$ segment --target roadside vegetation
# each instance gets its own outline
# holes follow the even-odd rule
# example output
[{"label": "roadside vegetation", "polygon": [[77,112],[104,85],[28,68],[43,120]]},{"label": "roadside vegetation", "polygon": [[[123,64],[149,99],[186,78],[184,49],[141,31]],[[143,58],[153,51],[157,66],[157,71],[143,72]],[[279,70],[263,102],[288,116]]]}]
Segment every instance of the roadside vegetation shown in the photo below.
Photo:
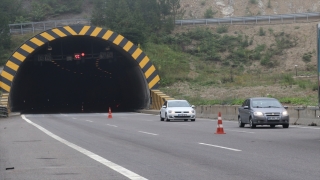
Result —
[{"label": "roadside vegetation", "polygon": [[[167,94],[175,98],[181,98],[189,100],[193,105],[212,105],[217,104],[240,105],[246,97],[235,94],[228,94],[213,98],[204,97],[199,92],[204,89],[221,88],[227,91],[233,88],[252,88],[263,85],[267,89],[277,86],[283,91],[290,89],[297,91],[309,91],[314,92],[318,90],[316,78],[298,78],[296,72],[290,71],[286,72],[280,71],[276,68],[281,64],[279,58],[285,51],[298,45],[298,38],[284,32],[275,32],[270,28],[265,30],[262,26],[257,33],[249,36],[239,32],[229,33],[229,26],[225,25],[218,26],[214,30],[204,27],[198,27],[181,32],[174,33],[174,20],[182,17],[185,12],[180,6],[180,0],[93,0],[88,2],[94,5],[93,13],[91,18],[93,25],[110,29],[122,35],[137,45],[140,45],[143,50],[150,58],[155,65],[161,77],[160,89]],[[62,1],[58,0],[50,1],[33,1],[30,5],[30,11],[26,12],[21,8],[21,0],[4,0],[0,7],[0,62],[2,66],[14,50],[27,39],[34,35],[30,34],[18,36],[12,36],[8,35],[9,30],[7,24],[12,23],[46,20],[49,16],[57,16],[67,13],[82,13],[83,1]],[[258,95],[278,98],[283,103],[291,105],[317,105],[317,97],[313,93],[302,96],[293,96],[289,94],[262,92]],[[266,36],[267,34],[275,40],[270,46],[263,42],[254,45],[254,36]],[[316,67],[311,65],[304,69],[299,71],[299,76],[316,76]],[[308,65],[316,52],[306,52],[299,59]],[[187,94],[176,87],[178,83],[186,84],[190,93]],[[216,12],[209,7],[206,12],[207,19],[213,17]],[[255,4],[256,0],[249,3]]]}]

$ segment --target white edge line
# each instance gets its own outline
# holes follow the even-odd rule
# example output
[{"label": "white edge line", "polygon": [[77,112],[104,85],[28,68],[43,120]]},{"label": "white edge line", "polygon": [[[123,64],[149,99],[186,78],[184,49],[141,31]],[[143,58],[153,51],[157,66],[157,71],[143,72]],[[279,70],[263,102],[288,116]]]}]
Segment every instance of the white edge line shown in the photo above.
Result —
[{"label": "white edge line", "polygon": [[157,136],[158,134],[151,133],[142,131],[138,131],[138,132],[151,135]]},{"label": "white edge line", "polygon": [[147,179],[127,169],[108,160],[98,155],[94,154],[94,153],[83,148],[72,143],[71,143],[64,139],[52,133],[46,129],[39,125],[26,118],[25,115],[21,115],[21,116],[25,121],[34,126],[45,133],[51,137],[68,146],[95,160],[121,174],[127,177],[132,180],[138,180],[136,179],[143,180],[147,180]]},{"label": "white edge line", "polygon": [[108,124],[105,124],[108,126],[117,127],[119,126]]},{"label": "white edge line", "polygon": [[203,145],[210,146],[220,148],[230,150],[240,152],[238,151],[242,151],[242,150],[230,148],[226,147],[220,146],[209,144],[204,143],[200,143],[198,144]]}]

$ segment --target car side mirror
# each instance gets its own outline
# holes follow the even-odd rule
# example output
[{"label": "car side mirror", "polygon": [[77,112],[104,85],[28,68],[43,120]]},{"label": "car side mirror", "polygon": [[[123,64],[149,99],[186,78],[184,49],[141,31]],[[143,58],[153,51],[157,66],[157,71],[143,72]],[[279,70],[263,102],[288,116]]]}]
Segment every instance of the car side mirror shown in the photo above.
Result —
[{"label": "car side mirror", "polygon": [[164,106],[163,104],[162,108],[166,108],[165,104]]},{"label": "car side mirror", "polygon": [[195,108],[195,106],[193,105],[190,107]]},{"label": "car side mirror", "polygon": [[245,109],[249,109],[249,107],[247,106],[242,107]]},{"label": "car side mirror", "polygon": [[284,106],[285,109],[288,109],[288,106]]}]

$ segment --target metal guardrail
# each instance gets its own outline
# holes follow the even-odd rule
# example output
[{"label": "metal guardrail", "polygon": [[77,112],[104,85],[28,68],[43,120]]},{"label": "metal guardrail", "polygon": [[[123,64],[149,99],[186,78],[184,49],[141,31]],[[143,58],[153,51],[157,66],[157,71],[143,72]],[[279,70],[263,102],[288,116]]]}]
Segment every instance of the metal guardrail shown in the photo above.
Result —
[{"label": "metal guardrail", "polygon": [[90,25],[91,23],[92,22],[88,19],[68,19],[64,20],[55,20],[51,21],[33,22],[25,23],[13,24],[9,24],[10,32],[10,34],[20,34],[31,33],[39,32],[58,27],[62,27],[68,25],[74,25],[78,24],[85,25]]},{"label": "metal guardrail", "polygon": [[[212,24],[251,24],[249,23],[258,24],[262,22],[269,24],[274,23],[282,24],[285,23],[295,23],[299,21],[304,20],[308,22],[315,18],[320,18],[320,12],[311,12],[309,13],[283,14],[276,15],[254,16],[234,17],[222,18],[200,19],[176,20],[174,24],[183,26],[181,25]],[[58,27],[69,25],[74,25],[78,24],[85,25],[91,25],[90,19],[69,19],[65,20],[57,20],[51,21],[35,22],[15,24],[9,24],[10,34],[21,34],[39,32]]]},{"label": "metal guardrail", "polygon": [[234,17],[222,18],[202,19],[198,19],[180,20],[176,20],[175,23],[177,25],[188,25],[193,24],[191,25],[202,24],[246,24],[250,23],[257,24],[260,22],[263,22],[269,24],[276,22],[277,23],[287,23],[292,22],[290,23],[295,23],[299,21],[304,20],[308,22],[312,19],[316,17],[316,18],[320,18],[320,12],[309,12],[311,13],[306,13],[286,14],[272,15],[258,16],[254,16]]}]

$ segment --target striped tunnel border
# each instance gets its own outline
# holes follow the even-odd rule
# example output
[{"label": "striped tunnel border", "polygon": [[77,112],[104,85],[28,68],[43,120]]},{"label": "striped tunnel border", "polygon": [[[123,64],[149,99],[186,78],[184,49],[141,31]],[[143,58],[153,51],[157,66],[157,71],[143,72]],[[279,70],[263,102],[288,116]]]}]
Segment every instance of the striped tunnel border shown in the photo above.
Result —
[{"label": "striped tunnel border", "polygon": [[0,81],[0,87],[2,92],[10,92],[12,83],[17,72],[20,66],[26,59],[26,58],[38,48],[53,40],[70,36],[89,36],[95,38],[99,38],[108,41],[121,48],[133,58],[139,65],[141,69],[145,76],[149,89],[157,89],[159,85],[160,78],[157,71],[155,67],[145,53],[139,48],[131,42],[121,35],[109,30],[98,27],[90,26],[77,25],[75,26],[66,26],[47,30],[36,35],[28,40],[17,49],[12,55],[7,62],[1,74]]},{"label": "striped tunnel border", "polygon": [[174,99],[160,91],[160,90],[153,89],[152,91],[151,89],[151,102],[150,109],[160,110],[165,101],[168,100]]}]

